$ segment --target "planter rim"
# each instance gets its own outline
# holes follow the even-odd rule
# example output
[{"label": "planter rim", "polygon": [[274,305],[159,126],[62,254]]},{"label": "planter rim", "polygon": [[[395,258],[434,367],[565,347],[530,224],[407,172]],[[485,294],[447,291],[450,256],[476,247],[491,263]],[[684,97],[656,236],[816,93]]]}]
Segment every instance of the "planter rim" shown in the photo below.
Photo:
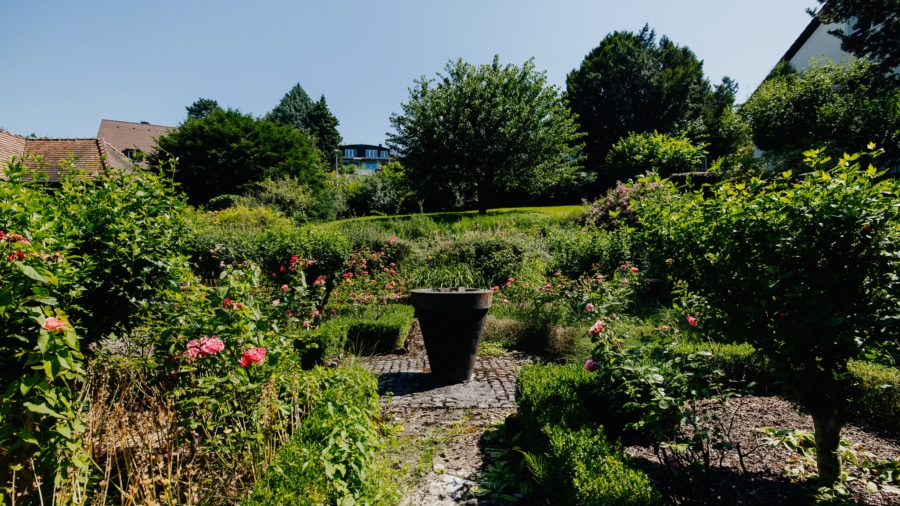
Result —
[{"label": "planter rim", "polygon": [[[411,290],[411,293],[430,295],[460,295],[488,293],[493,293],[493,290],[489,289],[469,288],[428,288]],[[461,289],[465,291],[460,291]]]}]

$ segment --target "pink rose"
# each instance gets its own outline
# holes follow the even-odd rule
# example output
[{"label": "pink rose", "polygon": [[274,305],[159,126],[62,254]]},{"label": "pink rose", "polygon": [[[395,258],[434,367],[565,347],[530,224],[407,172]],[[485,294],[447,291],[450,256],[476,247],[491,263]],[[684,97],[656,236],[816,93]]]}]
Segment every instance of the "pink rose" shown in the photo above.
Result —
[{"label": "pink rose", "polygon": [[263,362],[265,358],[266,354],[265,348],[261,347],[257,347],[246,351],[238,362],[241,367],[248,367],[250,364],[255,363],[259,364]]},{"label": "pink rose", "polygon": [[662,325],[661,328],[662,331],[667,332],[669,331],[669,329],[668,325]]},{"label": "pink rose", "polygon": [[637,267],[633,267],[629,270],[633,273],[635,273],[639,272],[639,269]]},{"label": "pink rose", "polygon": [[690,326],[695,327],[698,325],[697,320],[694,316],[688,315],[687,315],[686,319]]},{"label": "pink rose", "polygon": [[66,323],[58,318],[52,317],[47,317],[41,327],[48,331],[53,331],[64,330],[66,327]]},{"label": "pink rose", "polygon": [[289,285],[285,284],[284,283],[281,287],[281,290],[284,291],[288,291],[289,289]]},{"label": "pink rose", "polygon": [[206,355],[210,355],[218,353],[224,350],[224,344],[222,340],[216,336],[210,337],[202,337],[200,340],[200,344],[199,348],[200,352]]},{"label": "pink rose", "polygon": [[584,369],[589,372],[593,372],[599,369],[599,363],[591,359],[586,360],[586,361],[584,365]]},{"label": "pink rose", "polygon": [[590,328],[589,333],[591,336],[595,336],[602,332],[604,328],[602,320],[597,320],[594,325]]},{"label": "pink rose", "polygon": [[593,312],[595,308],[594,304],[590,303],[587,303],[585,307],[586,311],[591,312]]},{"label": "pink rose", "polygon": [[310,321],[308,320],[304,320],[302,325],[303,325],[304,328],[309,328],[310,324]]}]

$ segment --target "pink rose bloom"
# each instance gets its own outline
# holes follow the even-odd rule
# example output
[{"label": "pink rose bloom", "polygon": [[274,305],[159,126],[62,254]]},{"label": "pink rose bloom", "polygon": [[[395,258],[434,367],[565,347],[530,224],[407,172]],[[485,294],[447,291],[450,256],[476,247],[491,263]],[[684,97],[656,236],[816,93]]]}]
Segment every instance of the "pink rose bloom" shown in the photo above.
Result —
[{"label": "pink rose bloom", "polygon": [[590,335],[595,336],[602,332],[604,327],[603,324],[602,320],[597,320],[594,325],[590,328],[589,333]]},{"label": "pink rose bloom", "polygon": [[261,347],[257,347],[246,351],[238,362],[241,367],[248,367],[250,364],[255,363],[259,364],[263,362],[265,358],[266,354],[265,348]]},{"label": "pink rose bloom", "polygon": [[184,357],[185,361],[189,363],[193,362],[195,358],[201,355],[200,349],[196,347],[190,347],[181,355]]},{"label": "pink rose bloom", "polygon": [[285,291],[289,290],[289,286],[287,284],[283,284],[281,287],[282,292],[283,291]]},{"label": "pink rose bloom", "polygon": [[669,327],[666,325],[662,325],[661,328],[664,332],[668,332],[669,331]]},{"label": "pink rose bloom", "polygon": [[687,315],[686,319],[690,326],[695,327],[697,326],[697,320],[694,316],[688,315]]},{"label": "pink rose bloom", "polygon": [[593,372],[599,369],[599,363],[591,359],[586,360],[586,361],[584,365],[584,369],[589,372]]},{"label": "pink rose bloom", "polygon": [[499,291],[499,286],[496,286],[496,285],[492,287],[491,286],[491,290],[497,292],[495,291]]},{"label": "pink rose bloom", "polygon": [[216,336],[210,337],[204,337],[200,339],[200,343],[199,350],[202,354],[206,355],[210,355],[218,353],[224,350],[224,344],[222,340]]},{"label": "pink rose bloom", "polygon": [[42,326],[45,330],[52,331],[64,330],[66,327],[66,323],[58,318],[52,317],[47,317],[45,321]]},{"label": "pink rose bloom", "polygon": [[633,273],[635,273],[639,272],[639,269],[637,267],[633,267],[629,270]]},{"label": "pink rose bloom", "polygon": [[272,301],[272,305],[275,306],[279,305],[280,303],[280,299],[275,299]]},{"label": "pink rose bloom", "polygon": [[304,328],[309,328],[310,324],[310,321],[308,320],[304,320],[303,324],[302,324]]},{"label": "pink rose bloom", "polygon": [[589,303],[586,304],[585,309],[589,312],[593,312],[595,308],[594,304],[593,304],[589,302]]},{"label": "pink rose bloom", "polygon": [[507,304],[509,303],[508,299],[503,299],[502,302],[503,304]]}]

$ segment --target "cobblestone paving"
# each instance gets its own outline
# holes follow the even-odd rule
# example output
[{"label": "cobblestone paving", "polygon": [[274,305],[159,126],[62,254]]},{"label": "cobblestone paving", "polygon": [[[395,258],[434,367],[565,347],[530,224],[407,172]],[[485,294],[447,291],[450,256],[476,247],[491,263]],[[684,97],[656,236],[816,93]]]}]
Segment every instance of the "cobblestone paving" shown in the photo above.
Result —
[{"label": "cobblestone paving", "polygon": [[421,334],[413,331],[408,339],[406,353],[371,357],[365,361],[366,366],[378,376],[379,390],[383,403],[389,403],[392,410],[411,408],[479,408],[516,408],[514,394],[517,369],[533,360],[530,356],[520,353],[514,353],[501,356],[477,356],[473,379],[462,383],[443,383],[432,377],[426,353],[421,341]]},{"label": "cobblestone paving", "polygon": [[440,427],[463,423],[469,429],[461,432],[434,457],[432,470],[405,494],[400,506],[444,506],[477,505],[491,506],[497,503],[489,498],[477,497],[473,490],[484,468],[484,456],[479,442],[485,429],[489,424],[503,420],[516,410],[515,391],[516,373],[520,367],[534,361],[534,357],[521,353],[511,353],[501,356],[477,356],[473,378],[467,382],[447,384],[433,378],[418,326],[414,325],[403,352],[366,358],[361,362],[378,376],[381,400],[387,418],[403,422],[404,430],[401,436],[414,438]]}]

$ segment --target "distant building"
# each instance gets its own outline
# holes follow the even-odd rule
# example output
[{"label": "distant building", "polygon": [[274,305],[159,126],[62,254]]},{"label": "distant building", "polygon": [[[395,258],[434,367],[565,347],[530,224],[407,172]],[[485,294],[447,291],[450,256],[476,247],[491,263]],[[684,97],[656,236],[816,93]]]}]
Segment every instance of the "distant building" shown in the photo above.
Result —
[{"label": "distant building", "polygon": [[147,156],[155,152],[157,145],[156,141],[160,137],[175,129],[174,127],[152,125],[147,122],[137,123],[103,119],[100,126],[97,136],[114,146],[117,150],[143,168],[147,169]]},{"label": "distant building", "polygon": [[[74,170],[83,171],[87,177],[105,170],[117,169],[129,172],[134,168],[132,161],[107,142],[100,138],[62,139],[39,138],[23,137],[0,130],[0,178],[6,179],[6,165],[13,156],[23,161],[24,165],[33,170],[41,170],[47,177],[47,182],[58,182],[67,174],[63,167],[64,163],[74,159]],[[40,167],[35,161],[30,154],[40,157],[41,161]]]},{"label": "distant building", "polygon": [[389,149],[380,144],[376,145],[360,144],[350,144],[346,145],[341,145],[340,149],[343,167],[354,167],[356,174],[362,176],[371,174],[391,160],[391,155]]}]

